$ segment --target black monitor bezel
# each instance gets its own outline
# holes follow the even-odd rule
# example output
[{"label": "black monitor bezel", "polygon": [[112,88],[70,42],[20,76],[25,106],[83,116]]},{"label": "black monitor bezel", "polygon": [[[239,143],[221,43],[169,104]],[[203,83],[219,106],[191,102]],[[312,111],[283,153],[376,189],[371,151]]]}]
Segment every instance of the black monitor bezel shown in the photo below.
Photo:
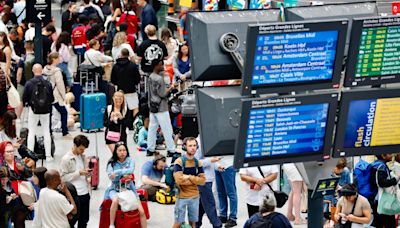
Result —
[{"label": "black monitor bezel", "polygon": [[[277,164],[310,161],[321,161],[330,157],[331,150],[333,146],[332,139],[334,131],[336,113],[339,94],[335,92],[331,92],[327,93],[308,95],[283,96],[263,98],[249,98],[241,100],[241,113],[242,115],[240,123],[238,139],[235,146],[234,167],[237,168],[259,166]],[[269,159],[261,157],[245,158],[245,154],[244,151],[246,147],[246,143],[249,121],[249,115],[251,108],[252,101],[267,100],[276,99],[279,98],[296,98],[296,101],[300,101],[302,103],[293,105],[312,104],[329,103],[327,122],[324,141],[324,147],[322,152],[314,153],[308,153],[302,156],[297,155],[283,156],[275,156]]]},{"label": "black monitor bezel", "polygon": [[[345,87],[370,86],[374,86],[378,85],[396,83],[400,82],[400,71],[396,74],[383,75],[375,76],[364,77],[363,81],[357,81],[355,76],[356,70],[357,58],[359,50],[361,34],[364,27],[363,25],[365,20],[383,19],[394,18],[400,18],[400,16],[395,16],[381,17],[373,16],[375,17],[370,17],[354,18],[352,23],[351,36],[349,45],[348,58],[345,75],[344,84]],[[373,26],[376,27],[384,27],[382,26]],[[400,22],[398,22],[398,26],[400,26]]]},{"label": "black monitor bezel", "polygon": [[[247,35],[246,57],[244,66],[244,70],[242,78],[242,95],[273,93],[285,93],[295,91],[301,91],[323,89],[339,88],[342,68],[342,63],[344,55],[346,40],[346,36],[348,23],[348,19],[332,19],[328,20],[320,20],[289,22],[270,23],[264,24],[253,24],[249,25]],[[328,80],[309,81],[299,82],[273,84],[252,86],[252,78],[256,45],[256,41],[259,34],[259,27],[262,26],[289,25],[303,25],[311,31],[319,31],[336,30],[339,32],[333,71],[332,78]],[[292,33],[298,32],[296,31]]]},{"label": "black monitor bezel", "polygon": [[400,97],[400,89],[365,89],[363,90],[355,90],[343,92],[341,93],[340,110],[336,130],[335,140],[335,144],[333,152],[332,157],[347,157],[354,156],[371,155],[375,155],[389,153],[396,153],[400,151],[400,145],[392,145],[371,147],[349,148],[344,148],[345,132],[346,128],[349,109],[349,105],[351,101],[371,99],[390,98]]}]

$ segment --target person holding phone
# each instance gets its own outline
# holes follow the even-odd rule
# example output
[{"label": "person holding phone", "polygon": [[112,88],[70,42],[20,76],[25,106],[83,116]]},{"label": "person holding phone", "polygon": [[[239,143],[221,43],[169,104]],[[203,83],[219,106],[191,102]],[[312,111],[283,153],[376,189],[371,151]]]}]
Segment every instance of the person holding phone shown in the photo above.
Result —
[{"label": "person holding phone", "polygon": [[93,167],[85,167],[85,158],[84,153],[89,145],[89,141],[87,137],[83,135],[77,135],[73,140],[73,145],[72,150],[65,154],[62,159],[60,165],[60,170],[61,178],[63,182],[69,182],[74,185],[77,191],[80,205],[79,211],[78,228],[86,228],[89,220],[90,201],[89,188],[90,190],[88,178],[91,175]]},{"label": "person holding phone", "polygon": [[343,228],[349,227],[354,228],[358,227],[360,228],[364,227],[365,224],[369,224],[371,220],[371,213],[372,209],[367,199],[361,195],[358,194],[355,184],[348,184],[343,186],[339,193],[343,196],[338,200],[337,208],[335,213],[335,217],[337,221],[339,221],[338,227]]}]

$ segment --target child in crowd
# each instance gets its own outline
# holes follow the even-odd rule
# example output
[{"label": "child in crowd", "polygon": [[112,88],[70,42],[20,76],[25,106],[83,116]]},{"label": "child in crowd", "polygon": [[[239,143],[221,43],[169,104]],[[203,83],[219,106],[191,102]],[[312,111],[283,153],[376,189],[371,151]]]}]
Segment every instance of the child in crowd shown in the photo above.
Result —
[{"label": "child in crowd", "polygon": [[15,193],[9,181],[9,179],[8,172],[6,168],[2,167],[0,170],[1,185],[0,194],[0,227],[11,227],[11,210],[13,207],[14,202],[12,202],[18,198],[18,197]]},{"label": "child in crowd", "polygon": [[139,151],[143,151],[147,150],[147,141],[148,135],[149,121],[149,117],[144,118],[143,127],[140,129],[138,139],[138,149]]},{"label": "child in crowd", "polygon": [[79,121],[79,112],[78,112],[70,105],[75,101],[75,97],[73,93],[72,92],[68,92],[66,95],[65,101],[66,107],[68,113],[67,126],[70,130],[72,128],[76,125],[74,124]]}]

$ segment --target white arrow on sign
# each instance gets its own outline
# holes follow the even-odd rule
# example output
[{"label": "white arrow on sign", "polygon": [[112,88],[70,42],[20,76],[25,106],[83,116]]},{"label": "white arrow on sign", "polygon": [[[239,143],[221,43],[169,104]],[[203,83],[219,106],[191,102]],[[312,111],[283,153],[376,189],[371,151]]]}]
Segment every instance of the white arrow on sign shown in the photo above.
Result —
[{"label": "white arrow on sign", "polygon": [[40,13],[36,16],[40,19],[38,20],[42,20],[43,18],[44,16],[45,18],[45,14],[42,14],[42,12],[38,12]]}]

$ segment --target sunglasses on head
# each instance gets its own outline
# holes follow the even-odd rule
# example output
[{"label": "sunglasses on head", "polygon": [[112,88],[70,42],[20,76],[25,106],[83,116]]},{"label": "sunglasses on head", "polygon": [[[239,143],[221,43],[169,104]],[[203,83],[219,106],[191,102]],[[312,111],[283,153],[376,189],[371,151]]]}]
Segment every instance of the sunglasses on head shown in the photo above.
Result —
[{"label": "sunglasses on head", "polygon": [[116,146],[125,145],[125,143],[121,141],[119,142],[118,142],[115,144]]}]

